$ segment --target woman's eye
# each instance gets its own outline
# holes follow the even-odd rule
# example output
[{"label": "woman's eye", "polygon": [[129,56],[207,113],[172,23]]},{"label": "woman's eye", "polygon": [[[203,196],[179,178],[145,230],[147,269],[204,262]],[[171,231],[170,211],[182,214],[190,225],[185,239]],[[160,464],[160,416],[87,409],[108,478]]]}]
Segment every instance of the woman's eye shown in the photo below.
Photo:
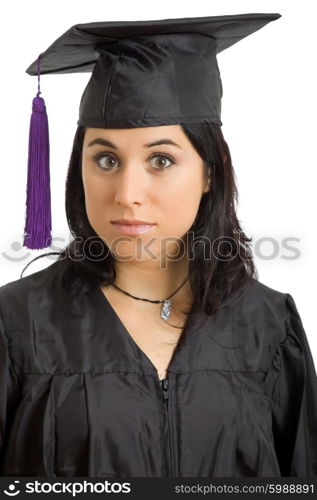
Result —
[{"label": "woman's eye", "polygon": [[94,160],[101,169],[105,170],[109,170],[116,165],[117,160],[116,159],[116,158],[111,155],[107,154],[98,154],[100,155],[95,155],[93,158]]},{"label": "woman's eye", "polygon": [[175,163],[173,159],[170,157],[166,155],[155,155],[154,157],[153,155],[150,161],[152,165],[153,165],[155,169],[164,170],[169,168]]}]

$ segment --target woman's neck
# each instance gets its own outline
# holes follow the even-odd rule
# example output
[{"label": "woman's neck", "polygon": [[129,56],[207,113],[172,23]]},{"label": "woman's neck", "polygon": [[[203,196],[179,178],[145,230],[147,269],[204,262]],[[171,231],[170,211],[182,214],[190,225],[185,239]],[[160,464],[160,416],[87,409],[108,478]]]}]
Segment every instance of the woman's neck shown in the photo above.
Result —
[{"label": "woman's neck", "polygon": [[[129,262],[116,262],[116,277],[115,284],[123,290],[137,297],[146,298],[152,300],[164,300],[176,291],[179,286],[188,278],[189,262],[186,258],[181,260],[169,261],[167,266],[163,270],[160,266],[158,262],[153,260],[148,262],[137,261]],[[190,287],[189,280],[187,280],[172,299],[176,302],[190,301],[192,297]]]}]

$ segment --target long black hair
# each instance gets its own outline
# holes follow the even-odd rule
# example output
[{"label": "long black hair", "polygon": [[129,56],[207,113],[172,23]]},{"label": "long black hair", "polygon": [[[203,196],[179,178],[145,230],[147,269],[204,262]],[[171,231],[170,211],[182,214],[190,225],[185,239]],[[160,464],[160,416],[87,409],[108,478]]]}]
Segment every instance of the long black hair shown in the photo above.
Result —
[{"label": "long black hair", "polygon": [[[187,248],[189,260],[189,281],[194,300],[191,312],[198,310],[208,315],[214,314],[218,308],[227,304],[253,278],[258,278],[250,246],[252,239],[247,237],[241,229],[236,212],[238,197],[235,174],[228,146],[218,125],[206,123],[194,124],[180,124],[184,132],[204,162],[205,172],[210,176],[210,190],[203,194],[195,220],[187,234]],[[63,261],[62,278],[63,286],[68,287],[70,292],[81,293],[100,284],[110,284],[116,281],[115,259],[103,239],[99,238],[89,223],[86,211],[81,165],[85,127],[78,126],[74,139],[66,181],[66,214],[69,228],[74,239],[59,254],[58,260]]]}]

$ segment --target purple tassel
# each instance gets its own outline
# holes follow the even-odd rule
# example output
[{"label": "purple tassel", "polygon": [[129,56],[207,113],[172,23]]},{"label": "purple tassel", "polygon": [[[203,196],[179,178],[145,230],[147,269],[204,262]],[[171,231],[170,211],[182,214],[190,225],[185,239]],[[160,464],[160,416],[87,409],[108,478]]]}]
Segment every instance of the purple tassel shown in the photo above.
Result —
[{"label": "purple tassel", "polygon": [[49,134],[48,121],[44,99],[39,97],[40,89],[33,100],[29,134],[28,167],[26,198],[26,215],[23,245],[30,249],[41,249],[51,246],[51,207],[50,184],[49,151]]}]

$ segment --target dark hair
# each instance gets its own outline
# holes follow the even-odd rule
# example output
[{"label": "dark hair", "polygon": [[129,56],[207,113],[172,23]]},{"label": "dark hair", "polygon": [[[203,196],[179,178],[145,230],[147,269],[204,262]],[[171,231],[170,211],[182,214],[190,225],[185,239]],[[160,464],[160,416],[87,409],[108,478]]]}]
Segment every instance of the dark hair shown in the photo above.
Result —
[{"label": "dark hair", "polygon": [[[194,300],[191,312],[198,310],[208,315],[214,314],[218,308],[227,304],[236,294],[241,291],[252,278],[258,278],[249,243],[253,240],[247,237],[241,229],[237,218],[235,204],[238,200],[235,175],[228,146],[223,136],[220,126],[207,123],[199,124],[181,124],[183,130],[195,149],[204,161],[206,172],[210,177],[210,190],[202,195],[200,205],[194,222],[187,234],[189,263],[189,278]],[[62,283],[76,293],[80,293],[99,284],[109,284],[116,281],[115,259],[103,239],[99,238],[89,223],[86,211],[81,168],[82,150],[85,127],[78,126],[75,136],[66,181],[66,214],[69,227],[74,240],[61,251],[58,260],[63,260]],[[205,259],[206,246],[212,257]],[[216,247],[217,253],[212,256]],[[203,240],[203,246],[198,242]]]}]

